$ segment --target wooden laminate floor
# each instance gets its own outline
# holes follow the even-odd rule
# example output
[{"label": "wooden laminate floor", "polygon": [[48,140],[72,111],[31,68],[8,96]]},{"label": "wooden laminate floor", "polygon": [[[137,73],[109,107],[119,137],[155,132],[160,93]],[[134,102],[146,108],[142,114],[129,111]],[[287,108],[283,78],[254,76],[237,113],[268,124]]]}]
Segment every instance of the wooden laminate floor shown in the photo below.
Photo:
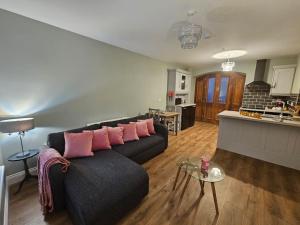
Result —
[{"label": "wooden laminate floor", "polygon": [[[169,148],[162,154],[143,165],[150,175],[150,192],[138,207],[121,220],[118,225],[207,225],[300,225],[300,172],[240,155],[221,150],[216,150],[217,126],[206,123],[197,123],[194,127],[181,132],[176,136],[170,136]],[[205,186],[205,195],[201,197],[199,182],[191,180],[183,198],[181,194],[185,174],[181,174],[176,190],[172,192],[172,188],[176,173],[176,161],[185,156],[199,157],[204,154],[210,155],[219,164],[223,167],[227,175],[224,181],[215,184],[219,203],[220,215],[216,216],[210,184]],[[50,217],[45,220],[41,212],[38,200],[37,182],[26,183],[20,194],[12,195],[9,206],[10,212],[9,225],[49,225],[72,224],[65,212]]]}]

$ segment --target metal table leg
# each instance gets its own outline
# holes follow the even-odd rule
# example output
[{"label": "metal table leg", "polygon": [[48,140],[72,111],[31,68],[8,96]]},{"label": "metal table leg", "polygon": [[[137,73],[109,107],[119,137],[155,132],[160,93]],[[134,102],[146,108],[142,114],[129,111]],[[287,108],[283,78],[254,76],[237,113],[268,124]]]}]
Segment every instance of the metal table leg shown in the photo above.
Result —
[{"label": "metal table leg", "polygon": [[189,182],[192,176],[190,174],[187,179],[184,187],[181,195],[183,198],[183,196],[185,192]]},{"label": "metal table leg", "polygon": [[178,129],[178,115],[176,115],[175,118],[175,133],[177,137]]},{"label": "metal table leg", "polygon": [[173,188],[174,191],[177,183],[177,182],[181,169],[182,165],[181,165],[179,166],[178,167],[177,174],[175,180]]},{"label": "metal table leg", "polygon": [[16,192],[13,194],[15,194],[19,193],[22,188],[23,185],[25,181],[26,181],[33,178],[36,179],[37,179],[37,176],[35,175],[31,175],[29,172],[29,168],[27,163],[27,159],[23,159],[25,160],[22,160],[24,164],[25,177],[23,179],[20,183],[18,188]]},{"label": "metal table leg", "polygon": [[212,181],[211,186],[213,194],[214,201],[216,212],[216,214],[219,214],[218,204],[217,199],[215,187],[214,183]]},{"label": "metal table leg", "polygon": [[205,182],[200,180],[199,179],[201,188],[201,194],[204,195],[204,188]]}]

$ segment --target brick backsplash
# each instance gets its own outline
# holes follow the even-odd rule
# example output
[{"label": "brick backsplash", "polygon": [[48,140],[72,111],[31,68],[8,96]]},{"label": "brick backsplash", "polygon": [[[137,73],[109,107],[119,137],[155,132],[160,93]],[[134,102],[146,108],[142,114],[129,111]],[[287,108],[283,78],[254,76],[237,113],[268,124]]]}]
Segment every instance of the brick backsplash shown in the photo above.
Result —
[{"label": "brick backsplash", "polygon": [[[295,101],[297,100],[297,95],[285,96],[270,96],[270,88],[271,87],[266,84],[253,84],[250,86],[245,86],[244,91],[243,99],[242,103],[242,107],[247,108],[260,109],[264,109],[266,106],[271,108],[275,105],[274,100],[279,99],[283,100],[284,101],[290,100]],[[300,103],[298,97],[298,104]]]}]

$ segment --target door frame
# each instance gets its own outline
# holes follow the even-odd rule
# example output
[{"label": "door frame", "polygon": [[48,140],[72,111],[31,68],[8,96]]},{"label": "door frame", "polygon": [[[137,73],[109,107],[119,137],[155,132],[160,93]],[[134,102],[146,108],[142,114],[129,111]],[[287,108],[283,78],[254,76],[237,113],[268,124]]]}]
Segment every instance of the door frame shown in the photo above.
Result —
[{"label": "door frame", "polygon": [[[196,112],[201,115],[196,115],[198,121],[201,121],[214,123],[218,123],[217,115],[222,107],[226,110],[236,110],[241,106],[245,83],[246,74],[244,73],[231,71],[229,72],[219,71],[211,72],[196,76],[195,89],[195,93],[194,100],[198,109],[196,109]],[[207,91],[208,85],[207,83],[209,78],[214,77],[216,78],[215,83],[215,87],[213,100],[212,107],[212,118],[208,119],[204,118],[207,112]],[[227,95],[225,104],[220,105],[219,101],[220,87],[220,82],[222,77],[229,77],[227,89]],[[239,78],[243,84],[243,89],[239,88],[238,103],[238,107],[236,107],[236,104],[233,107],[233,103],[236,103],[236,94],[235,86]],[[198,87],[202,81],[202,96],[198,96],[199,92]]]}]

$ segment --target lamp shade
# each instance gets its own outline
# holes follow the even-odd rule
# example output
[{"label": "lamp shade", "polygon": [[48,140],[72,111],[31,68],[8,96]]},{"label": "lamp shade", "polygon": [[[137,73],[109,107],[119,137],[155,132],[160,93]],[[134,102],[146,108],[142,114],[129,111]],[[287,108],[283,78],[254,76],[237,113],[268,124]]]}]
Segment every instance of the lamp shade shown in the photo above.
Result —
[{"label": "lamp shade", "polygon": [[30,130],[34,128],[34,119],[32,118],[19,118],[15,119],[11,119],[5,120],[0,121],[0,132],[4,133],[8,133],[23,132]]}]

